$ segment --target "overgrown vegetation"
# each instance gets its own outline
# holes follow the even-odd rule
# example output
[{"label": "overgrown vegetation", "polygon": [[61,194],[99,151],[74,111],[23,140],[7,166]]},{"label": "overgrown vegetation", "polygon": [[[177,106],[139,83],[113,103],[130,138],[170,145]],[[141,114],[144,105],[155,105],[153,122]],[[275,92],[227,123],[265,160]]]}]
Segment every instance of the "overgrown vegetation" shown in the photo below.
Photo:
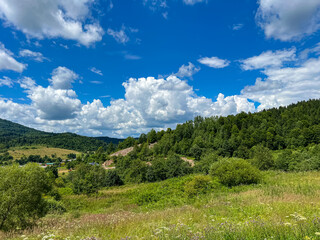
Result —
[{"label": "overgrown vegetation", "polygon": [[0,168],[0,230],[8,230],[27,227],[40,217],[45,216],[46,204],[42,194],[49,193],[51,186],[49,179],[44,170],[33,164],[30,164],[21,169],[18,165],[14,165]]},{"label": "overgrown vegetation", "polygon": [[[58,173],[62,162],[60,158],[32,156],[18,160],[21,165],[31,162],[43,163],[50,161],[55,163],[44,170],[31,163],[19,168],[8,153],[5,147],[1,146],[0,161],[1,165],[12,165],[0,168],[0,190],[4,192],[0,204],[0,217],[7,222],[0,228],[5,231],[14,230],[2,234],[7,238],[16,237],[19,233],[27,234],[29,238],[42,239],[42,231],[54,233],[58,239],[95,237],[103,239],[141,239],[287,239],[320,238],[320,209],[318,193],[320,189],[319,178],[320,160],[320,101],[311,100],[284,108],[274,109],[253,114],[242,113],[235,116],[205,118],[198,117],[171,130],[157,132],[153,130],[137,139],[130,137],[119,144],[117,149],[132,147],[126,156],[109,156],[117,148],[111,143],[106,148],[102,146],[94,151],[75,155],[71,153],[69,161],[63,163],[66,172]],[[31,203],[22,219],[19,214],[20,206],[12,213],[10,222],[4,215],[8,204],[12,202],[19,206],[20,202],[13,199],[22,197],[13,188],[24,194],[21,205]],[[25,183],[27,179],[40,182],[35,189]],[[51,215],[42,219],[38,225],[34,222],[48,213]],[[32,230],[17,231],[16,227],[24,229],[30,226]],[[39,205],[39,209],[34,210],[31,205]],[[29,177],[28,171],[38,173]],[[33,198],[29,192],[36,192]]]}]

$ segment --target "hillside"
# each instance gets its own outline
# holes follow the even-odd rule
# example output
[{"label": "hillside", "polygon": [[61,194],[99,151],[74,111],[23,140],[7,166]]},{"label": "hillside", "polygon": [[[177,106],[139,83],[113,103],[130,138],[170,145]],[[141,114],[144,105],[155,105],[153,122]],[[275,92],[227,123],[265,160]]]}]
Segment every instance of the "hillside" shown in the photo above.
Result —
[{"label": "hillside", "polygon": [[72,150],[57,148],[42,146],[20,146],[18,147],[10,148],[8,152],[13,158],[14,159],[19,159],[25,156],[27,157],[31,155],[38,155],[42,157],[55,155],[58,158],[65,159],[63,160],[68,159],[67,155],[72,153],[76,154],[80,154],[80,153],[74,150]]},{"label": "hillside", "polygon": [[[153,130],[148,133],[140,136],[138,143],[149,142],[149,143],[158,142],[154,147],[155,154],[160,155],[166,155],[171,152],[200,159],[202,155],[213,151],[220,156],[231,157],[249,158],[251,148],[258,145],[263,145],[271,150],[292,149],[320,143],[320,100],[309,100],[290,105],[291,106],[270,109],[255,113],[240,113],[236,115],[230,115],[226,117],[217,117],[213,116],[208,118],[198,117],[183,124],[178,124],[175,130],[171,130],[156,132]],[[129,141],[128,140],[123,141],[122,145]]]},{"label": "hillside", "polygon": [[0,119],[0,144],[4,144],[6,148],[11,147],[29,145],[46,145],[51,147],[68,149],[80,151],[93,151],[100,147],[106,148],[109,142],[116,143],[122,140],[118,139],[105,137],[101,140],[93,137],[86,137],[71,133],[50,133],[37,130],[15,123],[6,120]]}]

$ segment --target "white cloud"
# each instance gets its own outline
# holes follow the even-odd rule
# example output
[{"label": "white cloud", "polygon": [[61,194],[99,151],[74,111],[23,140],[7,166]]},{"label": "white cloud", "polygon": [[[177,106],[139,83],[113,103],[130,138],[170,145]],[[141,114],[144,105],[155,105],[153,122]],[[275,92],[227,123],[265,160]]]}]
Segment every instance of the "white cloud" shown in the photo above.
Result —
[{"label": "white cloud", "polygon": [[118,31],[114,30],[110,28],[107,30],[107,34],[111,36],[119,43],[123,44],[127,43],[130,39],[127,35],[125,31],[126,29],[123,25],[122,28]]},{"label": "white cloud", "polygon": [[297,49],[294,48],[290,49],[281,50],[273,51],[268,51],[264,52],[257,56],[255,56],[244,60],[240,60],[242,69],[245,70],[263,69],[272,67],[273,68],[277,68],[282,67],[285,62],[291,62],[296,60],[296,50]]},{"label": "white cloud", "polygon": [[6,49],[4,45],[0,42],[0,71],[3,70],[10,70],[18,72],[22,73],[21,72],[28,66],[25,64],[23,64],[17,61],[13,58],[13,53]]},{"label": "white cloud", "polygon": [[46,60],[48,59],[44,57],[42,53],[38,52],[34,52],[30,50],[26,49],[24,49],[20,51],[19,54],[22,57],[27,57],[32,59],[38,62],[44,62],[42,61]]},{"label": "white cloud", "polygon": [[195,65],[190,62],[189,61],[188,65],[182,65],[179,69],[179,71],[175,74],[176,76],[181,78],[188,77],[190,78],[191,77],[201,69],[196,67],[195,66]]},{"label": "white cloud", "polygon": [[98,22],[87,23],[87,20],[90,19],[90,12],[89,8],[93,1],[91,0],[81,0],[77,1],[73,0],[53,0],[49,1],[35,0],[0,0],[0,17],[5,21],[7,26],[12,26],[26,34],[29,37],[41,39],[46,38],[54,38],[61,37],[70,40],[74,40],[83,45],[88,46],[102,39],[104,32]]},{"label": "white cloud", "polygon": [[118,135],[136,134],[150,130],[152,128],[165,128],[169,126],[174,126],[177,124],[193,118],[198,115],[206,116],[219,115],[224,115],[246,111],[254,111],[254,105],[242,97],[238,96],[224,97],[221,93],[216,102],[204,97],[200,97],[195,94],[192,88],[185,82],[174,76],[170,76],[165,79],[156,79],[152,77],[135,79],[133,77],[123,84],[125,88],[125,98],[116,100],[111,102],[109,107],[104,107],[100,100],[96,100],[91,103],[88,103],[82,107],[81,116],[85,119],[93,119],[91,128],[113,130]]},{"label": "white cloud", "polygon": [[143,0],[143,4],[149,8],[149,9],[153,11],[162,10],[168,8],[167,1],[165,0]]},{"label": "white cloud", "polygon": [[3,99],[0,98],[0,117],[4,119],[6,119],[30,126],[33,125],[34,127],[38,126],[35,124],[36,120],[36,112],[35,108],[30,105],[26,104],[21,104],[15,103],[11,100],[7,100]]},{"label": "white cloud", "polygon": [[61,89],[55,89],[50,86],[46,88],[39,86],[30,90],[28,96],[32,101],[33,106],[37,109],[39,117],[43,119],[52,120],[62,120],[75,118],[81,107],[81,103],[76,94],[73,90],[67,89],[69,90]]},{"label": "white cloud", "polygon": [[183,0],[183,2],[187,5],[193,5],[197,3],[205,2],[205,0]]},{"label": "white cloud", "polygon": [[73,90],[69,89],[65,89],[55,88],[52,86],[48,86],[47,88],[37,85],[33,79],[26,77],[20,80],[20,86],[25,89],[27,94],[28,94],[28,98],[32,100],[31,106],[36,110],[38,118],[49,120],[63,120],[68,119],[75,118],[77,113],[81,107],[81,103],[76,94]]},{"label": "white cloud", "polygon": [[152,128],[162,129],[168,127],[175,127],[176,124],[189,120],[198,115],[205,116],[234,114],[243,111],[254,111],[254,105],[241,96],[237,96],[225,97],[220,93],[216,101],[203,97],[197,96],[190,85],[186,82],[181,80],[175,76],[170,76],[165,79],[156,79],[152,77],[135,79],[131,78],[127,82],[123,83],[125,90],[125,94],[124,98],[111,101],[109,106],[105,107],[99,99],[85,103],[81,103],[74,90],[68,89],[56,89],[51,86],[45,88],[36,84],[31,78],[25,78],[20,80],[20,86],[25,89],[27,96],[31,101],[31,105],[21,105],[8,100],[0,100],[0,117],[18,122],[39,129],[49,131],[69,131],[89,135],[95,135],[100,134],[118,136],[136,135],[148,131]]},{"label": "white cloud", "polygon": [[243,28],[244,24],[238,23],[240,24],[234,24],[232,27],[233,30],[236,31],[237,31]]},{"label": "white cloud", "polygon": [[213,68],[224,68],[230,65],[230,61],[222,59],[220,59],[217,57],[203,57],[198,60],[200,63]]},{"label": "white cloud", "polygon": [[53,70],[52,75],[52,77],[49,81],[54,89],[69,89],[72,87],[72,83],[79,78],[79,76],[71,70],[65,67],[61,67],[61,66]]},{"label": "white cloud", "polygon": [[90,81],[90,83],[97,84],[102,84],[103,82],[102,81],[98,81],[92,80],[94,81]]},{"label": "white cloud", "polygon": [[273,38],[278,39],[282,41],[298,40],[305,36],[309,35],[319,30],[320,26],[320,0],[290,0],[290,2],[286,1],[272,0],[259,0],[259,8],[257,12],[256,17],[257,21],[264,31],[265,35],[269,38]]},{"label": "white cloud", "polygon": [[259,110],[286,105],[303,100],[314,99],[318,99],[320,95],[320,58],[311,58],[304,62],[300,65],[295,67],[273,68],[266,69],[262,72],[266,75],[265,79],[258,78],[253,86],[247,86],[240,92],[243,97],[256,101],[262,104],[257,109]]},{"label": "white cloud", "polygon": [[94,67],[90,67],[92,68],[88,69],[92,72],[101,76],[103,76],[103,75],[102,71]]},{"label": "white cloud", "polygon": [[0,87],[4,86],[11,87],[9,88],[13,87],[13,81],[8,77],[5,76],[1,79],[0,77]]},{"label": "white cloud", "polygon": [[125,52],[124,54],[124,58],[127,60],[140,60],[141,58],[141,56],[136,55]]},{"label": "white cloud", "polygon": [[300,59],[305,60],[310,56],[308,55],[315,54],[316,56],[320,55],[320,43],[316,44],[314,47],[308,48],[307,48],[301,52],[300,51],[299,57]]},{"label": "white cloud", "polygon": [[26,89],[32,89],[36,87],[36,82],[32,79],[29,77],[25,77],[19,80],[19,85],[20,83],[21,88]]}]

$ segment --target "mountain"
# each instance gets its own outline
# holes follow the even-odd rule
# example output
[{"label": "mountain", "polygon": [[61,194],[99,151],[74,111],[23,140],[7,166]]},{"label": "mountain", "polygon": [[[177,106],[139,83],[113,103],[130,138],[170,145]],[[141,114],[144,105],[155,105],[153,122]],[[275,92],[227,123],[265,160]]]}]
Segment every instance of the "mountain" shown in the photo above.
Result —
[{"label": "mountain", "polygon": [[68,149],[80,151],[93,151],[100,147],[106,148],[108,143],[113,142],[111,143],[117,144],[123,140],[119,139],[106,137],[101,137],[97,138],[93,137],[87,137],[71,133],[50,133],[33,129],[4,119],[0,119],[0,144],[4,144],[7,148],[8,147],[39,144],[48,146]]}]

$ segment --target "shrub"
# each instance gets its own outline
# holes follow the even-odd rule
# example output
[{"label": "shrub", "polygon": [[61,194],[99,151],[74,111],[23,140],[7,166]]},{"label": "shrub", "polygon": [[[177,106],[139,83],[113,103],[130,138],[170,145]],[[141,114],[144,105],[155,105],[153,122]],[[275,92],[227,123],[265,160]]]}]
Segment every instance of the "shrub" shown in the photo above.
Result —
[{"label": "shrub", "polygon": [[48,213],[57,214],[61,214],[65,212],[66,212],[66,210],[62,203],[53,199],[47,199],[46,202],[46,212]]},{"label": "shrub", "polygon": [[98,166],[93,166],[84,164],[80,164],[76,169],[76,170],[72,172],[68,175],[68,179],[72,184],[72,189],[75,194],[79,194],[84,193],[86,194],[97,193],[100,188],[103,187],[106,174],[106,172],[102,167]]},{"label": "shrub", "polygon": [[245,184],[255,184],[261,181],[262,176],[259,170],[248,162],[246,160],[233,158],[225,158],[215,163],[211,166],[210,173],[212,177],[217,177],[220,182],[224,185],[230,187]]},{"label": "shrub", "polygon": [[192,172],[192,168],[191,168],[190,164],[182,160],[179,156],[172,154],[173,155],[169,155],[165,162],[167,169],[166,178],[170,178],[187,175],[188,174]]},{"label": "shrub", "polygon": [[291,163],[293,162],[293,155],[291,150],[287,149],[285,150],[283,150],[277,157],[275,163],[275,167],[280,170],[288,171]]},{"label": "shrub", "polygon": [[192,197],[196,196],[200,194],[204,194],[208,193],[218,186],[220,184],[216,181],[213,181],[211,177],[209,176],[205,176],[199,175],[201,176],[195,176],[191,181],[187,182],[184,188],[185,192],[188,196],[188,197]]},{"label": "shrub", "polygon": [[254,165],[258,167],[261,170],[267,170],[271,169],[275,166],[275,162],[272,154],[270,149],[267,148],[261,145],[257,145],[252,148],[253,161]]},{"label": "shrub", "polygon": [[104,186],[108,187],[115,186],[119,186],[123,185],[123,182],[120,177],[117,173],[116,170],[108,170],[106,174],[105,179]]},{"label": "shrub", "polygon": [[40,168],[37,164],[27,164],[26,166],[22,167],[15,165],[8,167],[0,167],[0,230],[8,230],[18,228],[24,228],[31,224],[40,217],[45,216],[45,206],[46,204],[43,198],[44,194],[49,192],[51,187],[48,177],[44,170]]},{"label": "shrub", "polygon": [[210,167],[213,163],[218,161],[218,156],[214,153],[208,153],[210,154],[206,154],[198,163],[197,161],[194,168],[194,172],[200,173],[207,174],[209,173]]}]

